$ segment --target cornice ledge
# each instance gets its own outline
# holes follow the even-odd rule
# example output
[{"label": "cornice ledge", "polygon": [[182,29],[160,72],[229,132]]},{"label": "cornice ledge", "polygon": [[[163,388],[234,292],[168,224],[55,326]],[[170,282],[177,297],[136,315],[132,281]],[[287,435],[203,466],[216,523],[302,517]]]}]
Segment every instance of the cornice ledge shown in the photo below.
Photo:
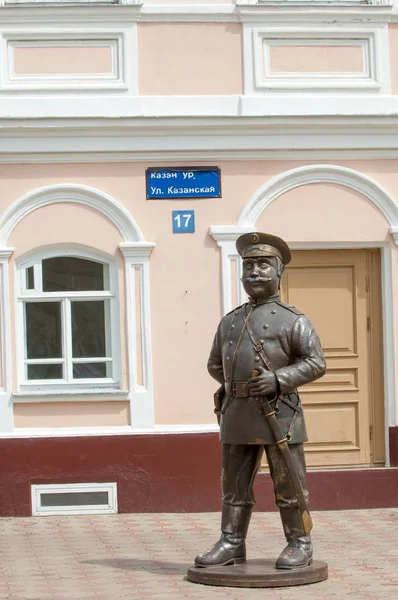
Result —
[{"label": "cornice ledge", "polygon": [[201,5],[199,3],[195,5],[168,5],[164,6],[160,5],[144,6],[139,16],[139,21],[146,22],[219,22],[223,23],[228,22],[240,22],[239,14],[234,6],[222,5],[215,2],[213,4]]},{"label": "cornice ledge", "polygon": [[284,0],[271,0],[261,4],[248,3],[237,4],[236,10],[240,21],[244,23],[282,21],[306,22],[311,21],[324,21],[326,16],[332,16],[337,18],[337,22],[355,20],[366,20],[366,22],[388,22],[393,12],[393,4],[385,0],[376,3],[377,0],[370,0],[369,5],[358,2],[343,2],[336,0],[331,2],[314,0],[304,0],[291,3]]},{"label": "cornice ledge", "polygon": [[65,2],[41,0],[27,0],[11,2],[6,1],[0,14],[0,23],[37,24],[47,23],[62,24],[79,22],[100,23],[116,23],[135,22],[139,20],[143,5],[141,0],[137,3],[133,0],[122,1],[117,5],[111,0],[103,2],[93,0],[85,2]]},{"label": "cornice ledge", "polygon": [[148,258],[156,244],[151,242],[122,242],[117,245],[125,258]]},{"label": "cornice ledge", "polygon": [[258,230],[255,226],[245,226],[231,225],[229,226],[210,226],[209,233],[217,243],[218,246],[221,247],[229,243],[234,243],[240,235]]},{"label": "cornice ledge", "polygon": [[122,115],[118,117],[98,116],[93,117],[72,115],[37,117],[21,117],[9,118],[0,116],[0,139],[11,134],[13,139],[39,135],[48,138],[58,138],[61,130],[64,137],[73,137],[80,133],[85,135],[88,130],[93,138],[105,136],[112,138],[116,135],[129,138],[134,134],[139,137],[155,130],[168,133],[172,130],[180,132],[185,130],[189,133],[196,133],[198,129],[211,133],[231,132],[232,127],[241,132],[242,128],[259,133],[259,129],[263,128],[265,133],[271,128],[283,133],[290,132],[292,127],[297,128],[303,133],[311,129],[324,131],[327,127],[334,133],[339,126],[345,133],[348,126],[364,133],[370,129],[385,130],[390,133],[392,129],[398,128],[398,95],[397,97],[397,110],[388,114],[343,114],[267,115],[240,115],[232,116],[214,115],[192,116],[178,115],[168,116],[130,116]]}]

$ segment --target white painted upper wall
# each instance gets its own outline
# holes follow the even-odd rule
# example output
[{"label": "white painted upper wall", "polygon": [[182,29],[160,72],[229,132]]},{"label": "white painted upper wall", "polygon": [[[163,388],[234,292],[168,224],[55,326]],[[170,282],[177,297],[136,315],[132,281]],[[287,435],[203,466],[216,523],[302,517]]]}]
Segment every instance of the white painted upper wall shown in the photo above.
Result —
[{"label": "white painted upper wall", "polygon": [[291,0],[279,4],[204,0],[149,0],[139,3],[134,0],[128,5],[89,5],[77,2],[67,7],[56,1],[52,7],[29,3],[10,6],[1,12],[0,49],[4,59],[0,68],[0,118],[85,117],[186,117],[215,116],[230,117],[326,115],[397,115],[398,99],[390,91],[396,92],[395,53],[396,32],[394,24],[389,34],[388,28],[392,15],[392,6],[360,4],[341,6],[336,2],[302,6]]}]

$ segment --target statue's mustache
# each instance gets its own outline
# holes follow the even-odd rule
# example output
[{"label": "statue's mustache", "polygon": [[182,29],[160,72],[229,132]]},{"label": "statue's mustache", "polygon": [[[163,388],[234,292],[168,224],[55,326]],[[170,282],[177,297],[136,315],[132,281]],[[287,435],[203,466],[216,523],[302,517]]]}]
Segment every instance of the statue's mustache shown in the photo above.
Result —
[{"label": "statue's mustache", "polygon": [[260,283],[272,281],[273,278],[267,277],[269,278],[259,277],[253,277],[247,276],[249,277],[242,277],[241,280],[243,283],[247,282],[252,283],[256,283],[260,282]]}]

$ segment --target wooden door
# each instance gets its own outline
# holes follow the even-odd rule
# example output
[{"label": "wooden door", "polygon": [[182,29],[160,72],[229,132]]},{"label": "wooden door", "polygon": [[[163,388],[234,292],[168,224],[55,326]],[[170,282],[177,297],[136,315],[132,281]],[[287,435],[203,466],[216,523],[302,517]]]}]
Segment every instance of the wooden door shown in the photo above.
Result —
[{"label": "wooden door", "polygon": [[384,445],[381,337],[380,298],[380,264],[378,251],[356,250],[323,251],[294,251],[292,260],[283,277],[281,299],[299,308],[311,319],[321,340],[327,363],[327,371],[324,377],[300,389],[300,395],[304,406],[309,440],[305,447],[308,467],[324,468],[369,466],[384,462]]}]

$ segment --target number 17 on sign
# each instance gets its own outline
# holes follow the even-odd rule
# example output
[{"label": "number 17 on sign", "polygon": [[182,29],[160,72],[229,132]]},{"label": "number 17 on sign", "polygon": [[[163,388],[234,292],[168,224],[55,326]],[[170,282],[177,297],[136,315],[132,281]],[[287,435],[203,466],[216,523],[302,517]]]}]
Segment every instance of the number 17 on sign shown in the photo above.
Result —
[{"label": "number 17 on sign", "polygon": [[194,210],[177,210],[172,212],[173,233],[193,233],[195,230],[195,219]]}]

